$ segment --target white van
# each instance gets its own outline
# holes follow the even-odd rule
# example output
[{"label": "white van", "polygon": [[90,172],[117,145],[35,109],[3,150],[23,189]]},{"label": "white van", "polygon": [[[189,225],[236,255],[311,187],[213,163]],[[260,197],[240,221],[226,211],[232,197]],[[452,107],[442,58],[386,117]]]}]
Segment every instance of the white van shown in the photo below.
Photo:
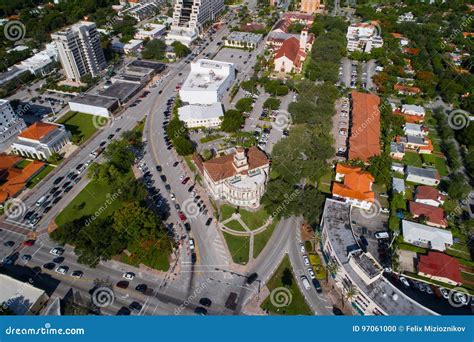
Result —
[{"label": "white van", "polygon": [[36,202],[36,206],[38,206],[38,207],[42,205],[46,200],[47,196],[43,196]]},{"label": "white van", "polygon": [[381,232],[376,232],[374,235],[376,239],[388,239],[389,237],[389,236],[388,232],[384,231],[379,231]]},{"label": "white van", "polygon": [[303,274],[300,278],[302,281],[303,285],[306,290],[310,290],[311,288],[311,286],[306,276],[304,275]]}]

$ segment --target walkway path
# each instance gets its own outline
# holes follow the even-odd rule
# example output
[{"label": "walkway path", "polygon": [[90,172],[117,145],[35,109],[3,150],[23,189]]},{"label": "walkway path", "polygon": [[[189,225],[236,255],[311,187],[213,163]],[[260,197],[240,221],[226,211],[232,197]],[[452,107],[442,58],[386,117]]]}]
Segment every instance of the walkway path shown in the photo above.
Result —
[{"label": "walkway path", "polygon": [[[222,232],[228,233],[232,235],[244,237],[249,237],[249,261],[254,258],[254,237],[258,234],[264,232],[272,222],[272,218],[270,216],[267,220],[264,225],[254,230],[250,229],[246,223],[242,220],[240,214],[236,213],[232,213],[231,217],[219,223],[219,227]],[[230,228],[225,224],[232,221],[237,221],[244,229],[244,231],[240,231]]]}]

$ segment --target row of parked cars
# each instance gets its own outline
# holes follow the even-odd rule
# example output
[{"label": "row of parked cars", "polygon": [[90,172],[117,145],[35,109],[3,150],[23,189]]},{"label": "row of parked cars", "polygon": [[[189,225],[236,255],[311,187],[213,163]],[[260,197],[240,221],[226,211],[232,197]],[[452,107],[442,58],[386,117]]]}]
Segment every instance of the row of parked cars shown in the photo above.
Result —
[{"label": "row of parked cars", "polygon": [[[306,250],[304,244],[300,242],[300,251],[302,254],[303,262],[307,269],[308,274],[314,287],[318,293],[322,292],[321,284],[320,283],[317,279],[310,260],[307,254],[306,255]],[[300,278],[302,282],[302,283],[306,290],[310,290],[311,286],[309,281],[306,275],[301,275]]]}]

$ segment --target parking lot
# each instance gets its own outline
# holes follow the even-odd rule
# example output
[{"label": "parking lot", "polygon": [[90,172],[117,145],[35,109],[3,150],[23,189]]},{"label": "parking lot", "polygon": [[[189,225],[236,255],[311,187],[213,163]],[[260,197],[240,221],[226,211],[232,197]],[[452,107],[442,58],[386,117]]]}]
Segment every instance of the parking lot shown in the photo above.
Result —
[{"label": "parking lot", "polygon": [[370,60],[366,62],[361,62],[353,61],[347,58],[343,58],[340,65],[339,70],[339,84],[340,84],[348,88],[352,88],[354,89],[358,87],[364,88],[366,90],[374,90],[375,88],[372,78],[376,73],[376,65],[375,60]]},{"label": "parking lot", "polygon": [[336,112],[333,118],[333,129],[332,133],[335,138],[336,159],[340,161],[346,160],[347,156],[347,149],[349,129],[349,116],[350,104],[349,99],[344,97],[337,100],[335,106]]},{"label": "parking lot", "polygon": [[255,52],[231,48],[222,48],[213,59],[219,61],[223,61],[235,64],[235,68],[240,72],[243,68],[247,66],[249,62],[249,60]]}]

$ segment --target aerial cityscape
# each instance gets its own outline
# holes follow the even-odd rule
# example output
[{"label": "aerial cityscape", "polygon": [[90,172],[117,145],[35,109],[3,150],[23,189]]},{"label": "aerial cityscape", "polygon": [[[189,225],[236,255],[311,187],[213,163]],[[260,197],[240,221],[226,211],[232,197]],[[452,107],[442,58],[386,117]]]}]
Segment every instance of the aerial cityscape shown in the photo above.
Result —
[{"label": "aerial cityscape", "polygon": [[231,316],[472,316],[474,312],[474,189],[474,59],[474,1],[462,0],[68,0],[0,0],[0,316]]}]

